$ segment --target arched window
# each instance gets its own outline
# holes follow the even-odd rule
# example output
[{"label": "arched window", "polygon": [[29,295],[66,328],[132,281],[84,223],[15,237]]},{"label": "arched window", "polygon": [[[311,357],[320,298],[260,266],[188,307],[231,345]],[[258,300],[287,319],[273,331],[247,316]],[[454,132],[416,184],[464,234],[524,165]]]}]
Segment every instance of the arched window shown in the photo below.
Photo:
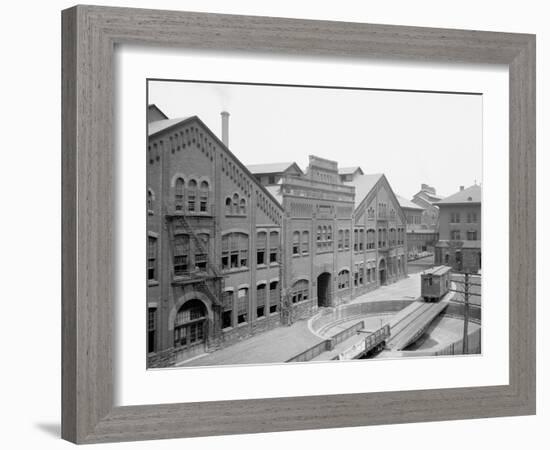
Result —
[{"label": "arched window", "polygon": [[176,211],[180,211],[184,209],[184,180],[181,178],[177,178],[175,184],[175,209]]},{"label": "arched window", "polygon": [[354,238],[353,247],[356,252],[359,250],[359,231],[358,229],[354,229]]},{"label": "arched window", "polygon": [[230,197],[227,197],[225,201],[225,214],[228,215],[232,214],[232,202]]},{"label": "arched window", "polygon": [[308,231],[304,231],[303,233],[302,231],[302,237],[301,241],[302,249],[302,253],[305,254],[309,253],[309,233]]},{"label": "arched window", "polygon": [[179,348],[188,348],[201,343],[205,340],[205,328],[207,316],[205,305],[199,300],[191,300],[183,304],[177,312],[174,325],[174,347]]},{"label": "arched window", "polygon": [[309,296],[309,284],[307,280],[300,280],[296,282],[292,285],[291,295],[292,303],[297,303],[304,300],[307,300]]},{"label": "arched window", "polygon": [[360,229],[359,232],[359,250],[362,251],[364,250],[365,246],[365,231],[364,229]]},{"label": "arched window", "polygon": [[202,212],[207,212],[208,210],[209,192],[209,185],[207,181],[202,181],[200,185],[199,211]]},{"label": "arched window", "polygon": [[233,196],[233,206],[232,208],[233,214],[239,214],[239,197],[237,193],[236,192]]},{"label": "arched window", "polygon": [[332,233],[332,226],[330,225],[329,224],[328,229],[327,240],[329,241],[329,245],[333,244],[332,243],[332,238],[333,240]]},{"label": "arched window", "polygon": [[245,215],[246,213],[246,200],[243,198],[242,198],[239,203],[240,208],[239,210],[240,214]]},{"label": "arched window", "polygon": [[349,288],[350,280],[350,274],[348,270],[344,269],[345,270],[340,271],[338,275],[338,288],[340,289],[344,289]]},{"label": "arched window", "polygon": [[292,254],[295,255],[299,255],[300,253],[300,232],[298,231],[294,231],[293,233],[293,237]]},{"label": "arched window", "polygon": [[188,207],[188,211],[192,212],[196,211],[196,206],[197,188],[197,184],[196,180],[193,179],[189,181],[188,186],[187,203]]}]

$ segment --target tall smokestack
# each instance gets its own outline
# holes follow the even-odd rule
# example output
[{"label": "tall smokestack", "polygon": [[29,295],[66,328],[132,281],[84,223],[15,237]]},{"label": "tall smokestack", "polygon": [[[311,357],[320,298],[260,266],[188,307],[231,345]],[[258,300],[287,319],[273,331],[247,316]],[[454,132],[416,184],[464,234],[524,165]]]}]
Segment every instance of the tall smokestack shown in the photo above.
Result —
[{"label": "tall smokestack", "polygon": [[223,111],[221,112],[222,122],[222,141],[226,147],[228,147],[229,131],[229,115],[230,115],[227,111]]}]

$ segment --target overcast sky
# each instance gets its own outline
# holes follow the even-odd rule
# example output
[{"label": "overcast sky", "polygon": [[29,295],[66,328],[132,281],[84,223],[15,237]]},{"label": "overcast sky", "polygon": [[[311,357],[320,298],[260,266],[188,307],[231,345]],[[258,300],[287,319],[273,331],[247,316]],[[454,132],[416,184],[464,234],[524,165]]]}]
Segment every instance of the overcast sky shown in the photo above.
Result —
[{"label": "overcast sky", "polygon": [[457,191],[460,185],[469,186],[481,182],[482,164],[482,96],[469,95],[334,89],[269,86],[257,86],[180,82],[151,81],[149,85],[149,103],[154,103],[170,118],[196,115],[221,138],[221,110],[230,112],[229,131],[229,148],[245,164],[294,161],[304,170],[311,154],[338,161],[339,167],[360,165],[365,173],[384,173],[396,193],[410,199],[420,188],[421,183],[431,184],[441,195],[449,195]]}]

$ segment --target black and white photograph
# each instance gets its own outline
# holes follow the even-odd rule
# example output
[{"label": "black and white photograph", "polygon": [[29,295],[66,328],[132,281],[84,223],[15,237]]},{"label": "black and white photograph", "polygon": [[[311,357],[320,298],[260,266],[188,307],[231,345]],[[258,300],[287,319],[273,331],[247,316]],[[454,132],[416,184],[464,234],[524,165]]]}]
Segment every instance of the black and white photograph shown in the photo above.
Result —
[{"label": "black and white photograph", "polygon": [[333,86],[305,86],[204,81],[148,79],[147,88],[146,212],[147,217],[146,306],[146,356],[148,369],[229,365],[334,362],[369,359],[482,355],[482,123],[483,96],[478,93],[395,90]]}]

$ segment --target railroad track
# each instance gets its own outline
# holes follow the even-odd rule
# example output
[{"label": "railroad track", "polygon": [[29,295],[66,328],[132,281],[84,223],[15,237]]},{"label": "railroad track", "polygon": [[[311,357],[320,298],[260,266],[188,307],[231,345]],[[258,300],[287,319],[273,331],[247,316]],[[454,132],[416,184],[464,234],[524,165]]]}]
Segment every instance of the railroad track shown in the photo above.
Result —
[{"label": "railroad track", "polygon": [[426,303],[422,302],[419,306],[412,311],[401,318],[398,322],[394,323],[391,329],[391,334],[390,338],[387,342],[387,348],[394,350],[399,350],[402,348],[395,348],[407,346],[409,341],[413,339],[415,335],[421,332],[447,305],[444,303]]}]

